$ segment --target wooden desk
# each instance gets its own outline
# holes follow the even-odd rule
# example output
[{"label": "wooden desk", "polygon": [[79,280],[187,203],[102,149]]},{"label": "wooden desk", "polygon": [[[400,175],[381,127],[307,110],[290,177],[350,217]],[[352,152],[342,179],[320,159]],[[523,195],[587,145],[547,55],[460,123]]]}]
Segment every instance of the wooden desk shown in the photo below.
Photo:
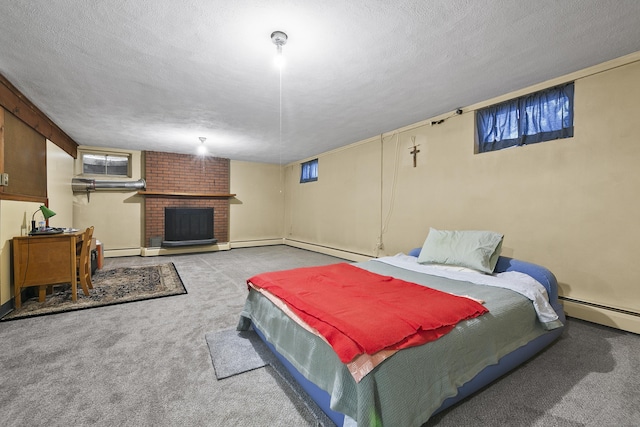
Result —
[{"label": "wooden desk", "polygon": [[39,295],[42,300],[47,285],[71,283],[72,289],[72,297],[73,301],[77,300],[76,246],[82,242],[83,230],[78,232],[57,234],[14,237],[12,242],[13,256],[13,276],[15,305],[16,309],[21,308],[21,291],[23,287],[40,286]]}]

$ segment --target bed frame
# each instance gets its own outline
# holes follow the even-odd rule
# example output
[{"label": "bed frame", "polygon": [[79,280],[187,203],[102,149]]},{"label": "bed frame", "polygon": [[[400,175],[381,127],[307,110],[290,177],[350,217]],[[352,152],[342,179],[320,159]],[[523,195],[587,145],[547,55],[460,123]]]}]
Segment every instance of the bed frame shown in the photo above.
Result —
[{"label": "bed frame", "polygon": [[[445,399],[442,404],[433,414],[441,412],[477,391],[531,358],[555,341],[562,333],[565,328],[561,327],[548,332],[531,341],[525,345],[502,357],[497,364],[488,366],[481,371],[472,379],[458,388],[458,395]],[[558,299],[558,288],[557,281],[553,273],[544,267],[516,259],[500,256],[494,272],[497,273],[511,271],[518,271],[529,275],[542,284],[547,290],[550,303],[555,310],[564,325],[566,319],[563,309]],[[329,408],[330,395],[303,376],[285,357],[278,353],[272,344],[267,341],[261,331],[253,325],[256,332],[274,354],[311,398],[327,415],[337,426],[344,426],[346,416]],[[412,256],[418,256],[421,248],[416,248],[408,253]]]}]

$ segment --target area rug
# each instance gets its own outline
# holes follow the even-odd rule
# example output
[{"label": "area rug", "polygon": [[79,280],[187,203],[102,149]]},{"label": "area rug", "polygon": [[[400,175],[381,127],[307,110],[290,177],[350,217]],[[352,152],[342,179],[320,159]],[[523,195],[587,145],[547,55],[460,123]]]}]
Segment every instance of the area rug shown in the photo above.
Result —
[{"label": "area rug", "polygon": [[187,292],[173,263],[160,264],[162,265],[125,267],[97,270],[92,279],[93,289],[89,289],[91,295],[85,296],[80,286],[78,286],[77,301],[72,301],[71,285],[54,286],[53,291],[44,302],[40,303],[37,296],[30,298],[22,303],[22,307],[9,313],[0,320],[4,321],[51,314],[156,298],[183,294]]},{"label": "area rug", "polygon": [[219,380],[231,377],[260,368],[265,368],[269,374],[273,377],[299,411],[307,414],[313,419],[316,426],[327,427],[335,427],[335,424],[306,393],[284,366],[267,347],[254,330],[244,331],[228,330],[208,333],[204,336],[208,345],[216,377]]},{"label": "area rug", "polygon": [[229,330],[227,331],[213,332],[205,335],[214,368],[215,373],[218,380],[226,378],[255,369],[263,367],[270,363],[274,358],[269,351],[266,345],[254,331],[241,331]]}]

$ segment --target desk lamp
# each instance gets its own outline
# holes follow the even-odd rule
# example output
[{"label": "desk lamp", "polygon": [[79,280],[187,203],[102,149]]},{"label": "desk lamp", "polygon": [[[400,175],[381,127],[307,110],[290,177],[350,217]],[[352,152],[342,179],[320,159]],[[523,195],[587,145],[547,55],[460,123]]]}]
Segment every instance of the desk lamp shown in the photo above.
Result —
[{"label": "desk lamp", "polygon": [[56,215],[56,213],[47,207],[43,205],[40,208],[33,213],[32,218],[31,224],[32,226],[32,232],[35,232],[36,230],[35,214],[41,211],[43,215],[45,220],[47,220],[51,217]]}]

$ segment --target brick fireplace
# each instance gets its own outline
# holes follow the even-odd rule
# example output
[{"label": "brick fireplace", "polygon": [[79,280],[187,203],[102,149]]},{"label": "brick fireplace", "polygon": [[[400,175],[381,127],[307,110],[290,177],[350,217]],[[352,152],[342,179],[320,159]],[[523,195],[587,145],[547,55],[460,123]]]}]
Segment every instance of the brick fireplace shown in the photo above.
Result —
[{"label": "brick fireplace", "polygon": [[149,151],[144,151],[144,157],[146,188],[145,193],[145,247],[151,247],[151,238],[164,238],[164,207],[214,207],[214,238],[221,242],[229,242],[229,222],[230,160],[222,158]]}]

